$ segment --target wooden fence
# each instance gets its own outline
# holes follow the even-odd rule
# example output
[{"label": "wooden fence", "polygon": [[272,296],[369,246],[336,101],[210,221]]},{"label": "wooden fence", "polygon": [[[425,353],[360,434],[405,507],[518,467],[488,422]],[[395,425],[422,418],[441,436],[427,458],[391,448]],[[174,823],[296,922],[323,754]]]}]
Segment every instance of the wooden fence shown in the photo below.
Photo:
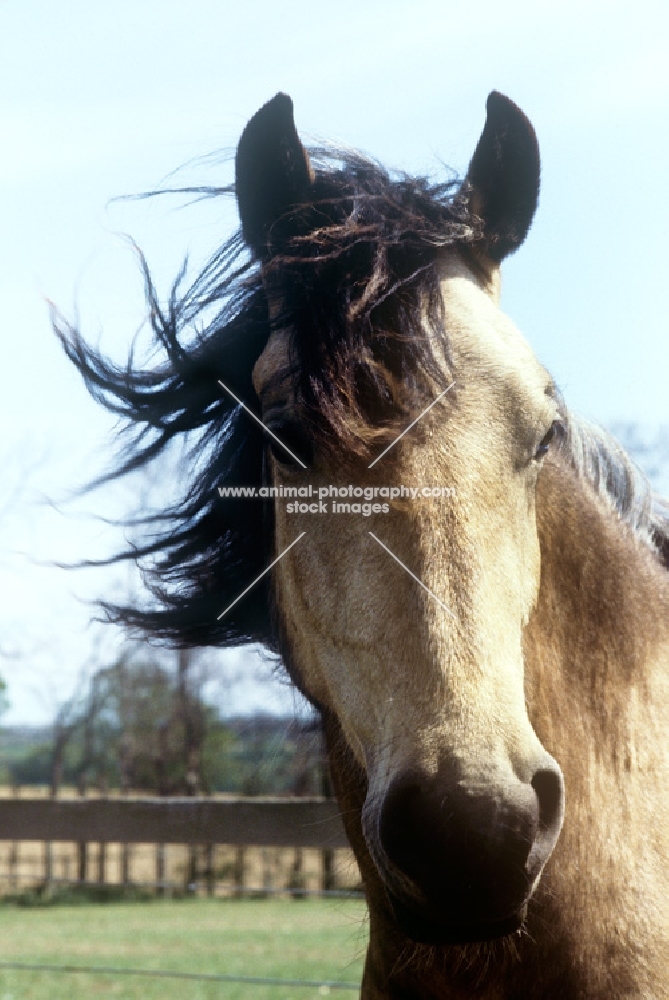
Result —
[{"label": "wooden fence", "polygon": [[[43,843],[41,872],[31,880],[42,885],[62,881],[133,884],[139,881],[131,875],[131,859],[137,845],[153,845],[155,878],[150,880],[161,892],[168,885],[166,855],[167,845],[187,845],[181,884],[192,887],[202,881],[210,894],[216,891],[217,878],[216,849],[220,844],[233,853],[225,868],[231,888],[238,892],[248,887],[246,853],[252,848],[262,848],[262,871],[266,873],[268,849],[290,849],[289,878],[283,888],[297,890],[304,882],[304,856],[316,852],[321,861],[319,889],[335,889],[334,852],[348,847],[336,801],[323,798],[130,798],[60,799],[14,798],[0,799],[0,841],[8,842],[6,879],[18,887],[20,860],[19,846],[26,842]],[[57,878],[53,846],[62,841],[76,846],[76,878]],[[116,877],[109,879],[110,845],[117,845]],[[263,873],[260,888],[270,889],[271,879]],[[96,861],[94,879],[89,878],[92,860]]]}]

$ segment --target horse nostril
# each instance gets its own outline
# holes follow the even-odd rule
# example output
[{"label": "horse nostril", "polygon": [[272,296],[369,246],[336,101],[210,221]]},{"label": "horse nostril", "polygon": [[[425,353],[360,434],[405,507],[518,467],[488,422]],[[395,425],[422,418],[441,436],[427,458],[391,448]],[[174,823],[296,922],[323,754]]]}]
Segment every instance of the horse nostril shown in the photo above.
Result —
[{"label": "horse nostril", "polygon": [[434,824],[426,813],[424,797],[419,784],[415,781],[399,780],[392,785],[384,801],[379,819],[379,838],[385,852],[395,865],[416,878],[421,868],[421,861],[425,859],[424,848],[417,858],[417,842],[429,839],[434,828]]},{"label": "horse nostril", "polygon": [[539,833],[557,835],[562,822],[564,797],[563,778],[560,770],[556,765],[556,769],[542,769],[536,772],[531,781],[539,803]]},{"label": "horse nostril", "polygon": [[553,851],[560,833],[564,816],[564,782],[561,769],[554,763],[552,767],[542,768],[535,773],[531,781],[539,807],[539,820],[535,838],[527,862],[527,870],[530,877],[536,879]]}]

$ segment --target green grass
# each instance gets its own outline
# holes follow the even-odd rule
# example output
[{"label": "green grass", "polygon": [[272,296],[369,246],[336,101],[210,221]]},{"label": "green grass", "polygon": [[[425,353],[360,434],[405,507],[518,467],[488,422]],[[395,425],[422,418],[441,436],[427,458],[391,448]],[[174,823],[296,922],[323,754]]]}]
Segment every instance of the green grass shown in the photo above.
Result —
[{"label": "green grass", "polygon": [[[360,901],[330,900],[218,901],[214,900],[41,907],[0,906],[0,961],[55,964],[97,965],[248,976],[360,982],[367,935],[365,907]],[[0,970],[0,1000],[66,1000],[102,996],[156,1000],[302,1000],[328,995],[317,988],[261,986],[93,974],[66,974]],[[332,991],[330,996],[354,997],[356,993]]]}]

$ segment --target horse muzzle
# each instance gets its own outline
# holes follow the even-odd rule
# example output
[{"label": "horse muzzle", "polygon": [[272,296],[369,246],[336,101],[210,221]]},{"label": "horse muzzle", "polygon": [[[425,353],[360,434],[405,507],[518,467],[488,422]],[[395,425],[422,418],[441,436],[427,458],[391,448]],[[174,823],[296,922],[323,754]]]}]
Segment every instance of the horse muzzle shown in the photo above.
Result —
[{"label": "horse muzzle", "polygon": [[559,836],[564,814],[564,785],[562,772],[548,753],[526,783],[516,778],[476,784],[446,780],[412,771],[394,779],[378,809],[372,809],[376,822],[365,821],[367,841],[386,888],[398,926],[413,940],[431,942],[458,942],[484,940],[509,934],[518,929],[525,918],[527,904]]}]

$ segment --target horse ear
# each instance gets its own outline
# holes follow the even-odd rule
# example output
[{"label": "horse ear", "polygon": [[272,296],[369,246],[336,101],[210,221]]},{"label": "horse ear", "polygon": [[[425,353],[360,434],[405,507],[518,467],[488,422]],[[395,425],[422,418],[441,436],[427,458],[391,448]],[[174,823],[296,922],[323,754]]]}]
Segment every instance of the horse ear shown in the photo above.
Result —
[{"label": "horse ear", "polygon": [[299,139],[294,125],[292,100],[285,94],[279,93],[257,112],[246,125],[238,145],[235,162],[236,176],[236,195],[244,240],[259,257],[267,255],[269,233],[272,226],[286,210],[307,200],[313,177],[308,157]]},{"label": "horse ear", "polygon": [[488,95],[486,122],[470,164],[466,180],[469,186],[469,209],[483,220],[487,254],[497,264],[521,245],[527,234],[537,206],[539,192],[540,168],[539,148],[533,127],[521,110],[509,99],[495,90]]}]

